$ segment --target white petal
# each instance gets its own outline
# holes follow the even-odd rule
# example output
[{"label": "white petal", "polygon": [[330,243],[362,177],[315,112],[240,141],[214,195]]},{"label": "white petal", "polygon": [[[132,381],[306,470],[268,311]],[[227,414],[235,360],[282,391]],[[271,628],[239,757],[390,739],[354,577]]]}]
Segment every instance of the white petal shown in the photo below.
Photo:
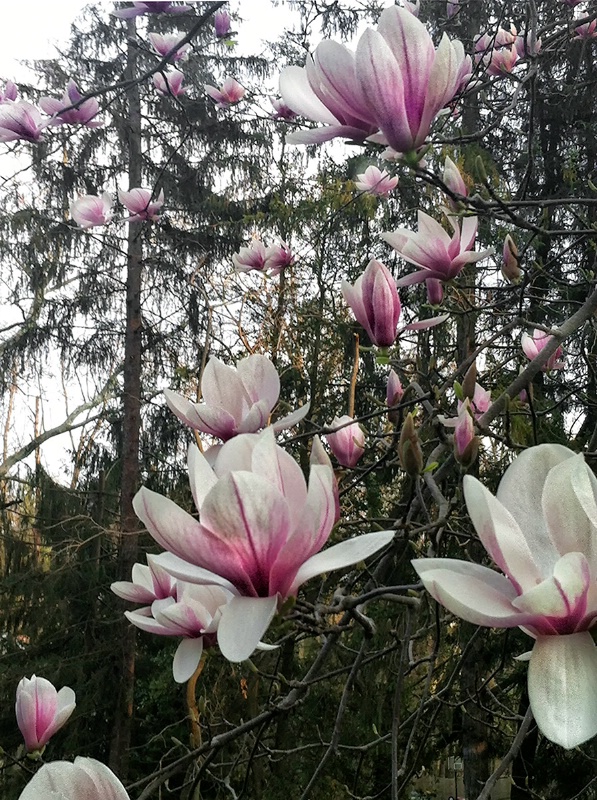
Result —
[{"label": "white petal", "polygon": [[565,636],[542,636],[538,638],[533,649],[529,665],[528,682],[530,704],[539,728],[546,738],[567,749],[580,745],[597,734],[597,650],[589,632],[584,632]]},{"label": "white petal", "polygon": [[334,116],[318,98],[309,83],[305,69],[297,66],[290,66],[281,71],[279,82],[280,93],[285,104],[296,113],[315,121],[333,124],[339,122]]},{"label": "white petal", "polygon": [[188,453],[188,465],[189,481],[196,508],[200,511],[204,498],[217,481],[217,477],[209,463],[199,449],[195,444],[191,444]]},{"label": "white petal", "polygon": [[507,470],[500,483],[496,497],[508,510],[517,522],[530,547],[537,562],[544,576],[550,575],[556,562],[560,556],[547,529],[541,501],[545,482],[549,471],[562,461],[575,455],[571,450],[556,444],[542,444],[523,451],[513,462]]},{"label": "white petal", "polygon": [[183,638],[176,651],[173,662],[173,672],[174,680],[178,683],[184,683],[192,677],[199,664],[203,650],[203,636],[196,638]]},{"label": "white petal", "polygon": [[245,660],[250,656],[260,643],[261,638],[269,626],[276,612],[278,599],[274,596],[265,598],[245,597],[234,597],[223,609],[218,629],[218,644],[223,656],[233,662],[239,662]]},{"label": "white petal", "polygon": [[305,418],[310,409],[310,403],[308,400],[304,405],[294,411],[275,421],[271,426],[274,432],[278,432],[295,426]]},{"label": "white petal", "polygon": [[347,567],[367,558],[381,549],[394,539],[395,530],[377,532],[361,535],[335,545],[321,552],[317,553],[307,560],[299,569],[294,580],[290,593],[291,595],[296,593],[298,587],[311,578],[326,572]]},{"label": "white petal", "polygon": [[236,594],[237,591],[232,583],[226,579],[206,569],[194,565],[171,553],[167,552],[154,557],[156,562],[171,575],[176,578],[193,584],[206,585],[212,584],[220,586]]}]

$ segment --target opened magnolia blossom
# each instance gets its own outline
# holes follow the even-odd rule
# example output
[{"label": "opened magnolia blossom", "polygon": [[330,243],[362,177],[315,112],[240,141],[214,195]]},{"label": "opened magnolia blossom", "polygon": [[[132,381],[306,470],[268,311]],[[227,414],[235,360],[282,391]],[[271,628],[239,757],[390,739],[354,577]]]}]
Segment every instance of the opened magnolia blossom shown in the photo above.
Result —
[{"label": "opened magnolia blossom", "polygon": [[19,800],[129,800],[129,796],[122,784],[112,771],[102,763],[91,758],[77,757],[74,762],[58,761],[45,764],[33,777],[19,796]]},{"label": "opened magnolia blossom", "polygon": [[311,463],[308,489],[300,467],[289,454],[275,443],[273,431],[269,428],[258,435],[247,434],[235,437],[222,446],[212,467],[195,445],[189,450],[189,480],[199,516],[198,520],[170,500],[142,487],[134,499],[135,511],[155,540],[170,552],[155,558],[159,564],[178,579],[189,583],[216,585],[232,593],[232,599],[221,608],[216,638],[222,654],[232,662],[247,659],[258,645],[279,606],[286,598],[295,596],[302,583],[317,575],[357,563],[379,550],[393,538],[394,531],[383,531],[357,536],[319,553],[329,536],[336,517],[335,478],[327,463]]},{"label": "opened magnolia blossom", "polygon": [[444,34],[437,50],[425,25],[405,9],[392,5],[381,13],[377,30],[367,29],[360,38],[355,53],[339,43],[327,40],[322,42],[308,58],[304,68],[293,66],[286,68],[280,75],[280,92],[285,103],[294,111],[314,121],[326,123],[325,127],[293,133],[287,139],[294,143],[316,143],[339,137],[363,141],[371,136],[374,141],[388,145],[398,152],[409,152],[423,145],[436,116],[454,97],[469,77],[472,70],[470,57],[466,56],[461,41],[452,41]]},{"label": "opened magnolia blossom", "polygon": [[597,480],[581,456],[560,445],[544,444],[528,449],[518,456],[503,476],[495,498],[475,477],[464,476],[464,492],[468,511],[481,541],[494,562],[504,574],[468,561],[436,558],[416,560],[413,564],[430,594],[453,613],[474,624],[495,627],[520,627],[535,640],[529,663],[528,688],[531,707],[539,728],[547,738],[566,748],[572,748],[597,735],[597,650],[590,632],[597,619]]},{"label": "opened magnolia blossom", "polygon": [[[239,361],[236,368],[226,365],[215,356],[210,359],[204,371],[201,382],[201,389],[204,403],[192,403],[169,389],[164,392],[169,407],[181,420],[192,428],[225,440],[242,433],[254,433],[267,425],[272,411],[278,400],[280,392],[280,381],[277,371],[269,359],[261,355],[253,355]],[[305,403],[301,408],[277,420],[272,426],[275,432],[291,427],[301,421],[309,411],[309,403]]]}]

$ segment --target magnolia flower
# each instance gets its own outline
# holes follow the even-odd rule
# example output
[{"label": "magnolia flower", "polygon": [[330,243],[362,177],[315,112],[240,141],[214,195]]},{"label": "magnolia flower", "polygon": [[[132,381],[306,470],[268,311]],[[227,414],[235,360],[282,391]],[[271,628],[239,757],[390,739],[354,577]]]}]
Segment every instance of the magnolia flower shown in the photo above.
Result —
[{"label": "magnolia flower", "polygon": [[71,205],[70,212],[73,219],[80,227],[85,228],[104,225],[108,223],[112,218],[113,214],[112,210],[113,200],[112,195],[107,192],[103,192],[101,196],[85,195],[78,197]]},{"label": "magnolia flower", "polygon": [[[462,197],[468,197],[468,190],[466,185],[458,168],[451,158],[447,156],[445,160],[443,176],[443,182],[451,192]],[[454,211],[458,209],[459,203],[453,200],[451,197],[447,196],[446,200],[450,209]]]},{"label": "magnolia flower", "polygon": [[382,237],[408,262],[421,269],[398,280],[397,286],[407,286],[426,281],[428,293],[434,292],[434,299],[441,298],[443,294],[441,283],[456,278],[466,264],[478,261],[493,253],[492,249],[477,252],[473,252],[477,229],[477,216],[464,217],[460,220],[451,215],[446,216],[454,232],[451,237],[439,223],[424,212],[418,211],[418,233],[400,227],[394,232],[382,233]]},{"label": "magnolia flower", "polygon": [[[169,389],[164,392],[168,406],[183,422],[192,428],[222,439],[227,440],[239,434],[256,432],[267,425],[272,411],[278,400],[280,389],[280,381],[277,371],[267,357],[260,355],[252,355],[239,361],[236,367],[227,366],[215,356],[211,357],[204,371],[201,383],[201,390],[204,402],[200,404],[189,401]],[[276,421],[272,427],[275,432],[294,426],[305,417],[309,409],[309,403],[305,403],[301,408]]]},{"label": "magnolia flower", "polygon": [[503,477],[495,498],[478,480],[470,476],[464,477],[464,494],[470,516],[481,542],[503,575],[476,563],[449,559],[421,559],[413,563],[425,586],[434,598],[453,613],[474,624],[495,627],[519,627],[535,639],[529,662],[528,687],[531,708],[539,728],[547,738],[566,748],[574,747],[597,735],[597,651],[589,631],[597,621],[597,480],[581,456],[558,444],[543,444],[528,449],[516,458]]},{"label": "magnolia flower", "polygon": [[187,90],[182,85],[184,78],[184,74],[176,68],[171,68],[163,72],[156,72],[153,76],[153,81],[155,89],[163,96],[168,96],[179,97],[184,95]]},{"label": "magnolia flower", "polygon": [[245,94],[245,90],[234,78],[228,77],[219,88],[211,85],[204,85],[204,90],[216,103],[216,108],[226,108],[241,101]]},{"label": "magnolia flower", "polygon": [[504,241],[502,256],[503,260],[501,270],[503,276],[509,283],[518,283],[522,277],[523,273],[519,265],[518,250],[516,245],[510,234],[507,234]]},{"label": "magnolia flower", "polygon": [[151,0],[147,2],[133,2],[131,7],[114,10],[112,14],[120,18],[126,19],[136,17],[140,15],[155,13],[162,13],[174,15],[184,13],[193,7],[183,3],[179,4],[172,2],[160,2],[155,0]]},{"label": "magnolia flower", "polygon": [[16,85],[13,81],[8,80],[3,91],[0,91],[0,103],[4,103],[16,101],[18,96],[18,89]]},{"label": "magnolia flower", "polygon": [[437,51],[425,26],[408,10],[393,5],[382,12],[377,31],[368,28],[360,38],[355,54],[339,43],[328,41],[320,43],[313,54],[308,56],[305,68],[289,67],[282,71],[280,78],[280,91],[285,103],[296,112],[314,121],[326,123],[326,127],[293,133],[287,139],[294,143],[315,143],[339,137],[361,141],[375,134],[374,141],[388,145],[398,152],[411,152],[423,145],[433,121],[441,109],[452,100],[471,71],[470,62],[460,42],[452,42],[444,35]]},{"label": "magnolia flower", "polygon": [[147,221],[157,221],[159,218],[159,212],[164,203],[164,192],[162,188],[156,200],[152,201],[152,193],[151,189],[135,188],[127,192],[119,190],[118,195],[120,202],[131,212],[132,216],[128,218],[128,222]]},{"label": "magnolia flower", "polygon": [[371,533],[348,540],[319,553],[329,536],[335,517],[334,476],[328,465],[312,464],[308,489],[301,469],[291,456],[275,443],[273,431],[269,429],[258,435],[243,435],[226,442],[219,451],[212,468],[198,448],[192,446],[189,452],[189,478],[199,516],[198,520],[167,499],[143,487],[132,502],[136,512],[155,540],[170,552],[158,557],[159,563],[178,579],[193,583],[218,585],[235,595],[221,610],[217,631],[218,644],[223,655],[230,661],[242,661],[251,654],[269,625],[279,605],[288,597],[294,597],[304,582],[317,575],[354,564],[376,552],[393,538],[393,531]]},{"label": "magnolia flower", "polygon": [[401,312],[401,304],[398,294],[396,281],[382,262],[375,260],[371,260],[362,276],[358,278],[353,287],[346,280],[342,281],[341,289],[345,301],[350,307],[356,319],[366,331],[373,344],[383,348],[391,346],[399,335],[407,330],[420,330],[432,327],[446,320],[447,315],[408,324],[399,330],[397,327]]},{"label": "magnolia flower", "polygon": [[[589,22],[575,25],[574,30],[575,35],[572,40],[589,40],[597,38],[597,19],[593,19]],[[578,17],[578,21],[590,17],[586,12]]]},{"label": "magnolia flower", "polygon": [[[401,400],[404,394],[404,390],[398,375],[393,369],[390,369],[386,389],[386,403],[389,409],[398,404]],[[390,410],[388,416],[393,423],[396,423],[398,416],[396,413]]]},{"label": "magnolia flower", "polygon": [[355,183],[357,190],[370,194],[385,197],[398,185],[398,177],[392,177],[385,171],[380,171],[376,166],[371,165],[361,174],[357,174]]},{"label": "magnolia flower", "polygon": [[90,758],[77,757],[74,763],[59,761],[44,764],[29,782],[19,797],[19,800],[37,800],[55,798],[59,800],[129,800],[129,796],[122,784],[110,769],[100,762]]},{"label": "magnolia flower", "polygon": [[270,100],[274,110],[274,114],[272,114],[272,118],[290,121],[295,119],[297,115],[290,107],[286,105],[282,99],[271,96]]},{"label": "magnolia flower", "polygon": [[138,603],[151,604],[156,600],[160,600],[170,597],[174,597],[176,593],[176,580],[161,567],[153,555],[147,555],[147,566],[137,563],[132,567],[132,582],[124,581],[115,582],[111,584],[111,589],[115,594],[123,599]]},{"label": "magnolia flower", "polygon": [[49,124],[49,120],[43,120],[37,108],[27,101],[22,100],[14,102],[3,102],[0,106],[0,142],[7,142],[21,140],[37,143],[41,140],[44,128]]},{"label": "magnolia flower", "polygon": [[510,46],[492,50],[483,57],[483,62],[489,75],[498,76],[512,72],[519,59],[519,55],[515,43]]},{"label": "magnolia flower", "polygon": [[222,609],[232,598],[233,594],[222,586],[194,585],[180,581],[175,581],[175,594],[153,601],[151,605],[131,612],[126,611],[125,615],[131,623],[142,630],[156,635],[182,637],[175,654],[173,662],[173,675],[176,683],[184,683],[192,677],[199,665],[204,648],[214,646],[216,642],[216,633]]},{"label": "magnolia flower", "polygon": [[287,244],[282,241],[280,243],[272,245],[266,248],[265,255],[265,260],[263,266],[262,271],[272,276],[276,276],[293,262],[294,256]]},{"label": "magnolia flower", "polygon": [[455,418],[447,418],[442,416],[438,416],[439,421],[445,426],[450,428],[454,428],[454,455],[457,461],[464,466],[470,466],[477,457],[479,441],[475,434],[472,405],[470,400],[467,397],[464,402],[460,402],[458,408],[458,416]]},{"label": "magnolia flower", "polygon": [[108,223],[112,218],[113,214],[112,210],[113,200],[112,195],[107,192],[103,192],[101,196],[85,195],[78,197],[71,205],[70,212],[73,219],[80,227],[85,228],[104,225]]},{"label": "magnolia flower", "polygon": [[[483,388],[480,384],[475,383],[472,400],[469,396],[470,409],[475,419],[479,418],[488,410],[491,405],[491,393]],[[460,411],[464,401],[458,401],[458,411]]]},{"label": "magnolia flower", "polygon": [[[523,351],[529,360],[536,358],[541,351],[554,337],[539,329],[535,329],[532,336],[525,332],[522,336],[521,343]],[[561,345],[548,359],[542,367],[542,371],[549,371],[553,369],[561,369],[565,366],[562,360],[563,352]]]},{"label": "magnolia flower", "polygon": [[266,249],[263,243],[258,237],[254,236],[248,247],[242,247],[238,253],[233,254],[232,258],[233,264],[236,270],[241,272],[256,271],[263,271],[265,266],[267,255]]},{"label": "magnolia flower", "polygon": [[[163,35],[156,33],[149,33],[148,38],[155,53],[163,58],[165,57],[176,47],[183,37],[181,33]],[[191,44],[187,43],[174,51],[170,56],[169,60],[175,63],[186,59],[191,48]]]},{"label": "magnolia flower", "polygon": [[330,426],[337,429],[325,435],[326,440],[330,448],[341,466],[353,468],[363,455],[365,438],[362,430],[358,423],[353,420],[353,418],[347,415],[339,417],[335,417]]},{"label": "magnolia flower", "polygon": [[51,682],[43,678],[33,675],[31,679],[23,677],[17,686],[15,708],[18,726],[23,736],[27,750],[31,752],[41,750],[55,733],[65,724],[75,709],[75,693],[70,687],[64,687],[58,692]]},{"label": "magnolia flower", "polygon": [[[61,101],[50,97],[41,97],[39,103],[43,111],[53,117],[49,124],[54,126],[65,124],[79,124],[91,128],[96,128],[104,125],[104,121],[95,119],[100,110],[98,101],[94,98],[89,98],[81,103],[82,96],[74,80],[70,79]],[[69,107],[78,104],[76,108]]]},{"label": "magnolia flower", "polygon": [[215,12],[214,17],[214,25],[216,37],[220,39],[228,36],[231,31],[231,19],[229,13],[225,10],[220,10]]}]

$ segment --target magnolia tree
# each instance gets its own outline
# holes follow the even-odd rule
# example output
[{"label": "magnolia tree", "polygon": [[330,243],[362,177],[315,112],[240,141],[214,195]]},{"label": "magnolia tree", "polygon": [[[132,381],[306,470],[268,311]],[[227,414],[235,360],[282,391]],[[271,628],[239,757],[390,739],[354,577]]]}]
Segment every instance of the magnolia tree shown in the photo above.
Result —
[{"label": "magnolia tree", "polygon": [[[418,797],[447,788],[434,783],[449,756],[462,755],[466,798],[590,797],[592,740],[597,733],[597,656],[591,630],[597,618],[597,483],[592,468],[597,449],[594,255],[596,150],[592,97],[597,8],[577,2],[510,4],[461,0],[441,5],[423,2],[341,9],[305,4],[279,77],[279,97],[249,91],[233,72],[210,78],[193,41],[208,29],[216,47],[233,48],[236,22],[224,4],[119,3],[111,21],[129,47],[124,81],[83,91],[71,75],[61,97],[22,98],[18,86],[7,82],[0,103],[0,139],[46,160],[58,130],[71,125],[92,137],[109,124],[110,97],[126,93],[129,184],[102,185],[64,201],[72,230],[94,253],[120,225],[127,297],[123,352],[121,517],[109,528],[121,575],[97,594],[113,626],[122,610],[122,657],[114,671],[118,703],[111,740],[58,761],[53,735],[78,723],[74,689],[23,676],[16,690],[16,719],[25,743],[5,764],[25,800],[51,795],[65,798],[234,797]],[[188,293],[200,282],[206,321],[195,330],[202,355],[192,363],[188,341],[170,344],[172,372],[165,375],[150,329],[179,312],[148,279],[170,227],[193,238],[173,181],[166,192],[159,175],[188,174],[186,139],[197,131],[197,94],[210,104],[210,125],[223,132],[235,113],[248,128],[264,123],[280,128],[280,144],[269,151],[279,183],[274,200],[242,215],[244,237],[227,257],[204,249],[199,266],[189,260]],[[156,409],[178,431],[172,454],[186,457],[187,488],[165,476],[173,455],[144,456],[138,442]],[[164,101],[189,129],[170,153],[166,126],[142,136],[142,116]],[[25,629],[17,629],[29,674],[44,655]],[[317,169],[305,172],[304,145],[328,148]],[[250,188],[223,187],[222,198],[250,208]],[[301,43],[315,34],[326,37],[303,59]],[[342,23],[352,23],[355,41],[341,43]],[[139,70],[135,47],[154,59]],[[79,698],[87,691],[83,669],[75,689]],[[195,54],[204,82],[187,66]]]}]

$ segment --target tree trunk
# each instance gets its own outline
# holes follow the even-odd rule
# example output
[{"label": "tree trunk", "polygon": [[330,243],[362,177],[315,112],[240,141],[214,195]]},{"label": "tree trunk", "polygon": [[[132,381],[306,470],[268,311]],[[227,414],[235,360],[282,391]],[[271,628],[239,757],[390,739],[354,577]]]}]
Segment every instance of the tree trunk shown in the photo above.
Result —
[{"label": "tree trunk", "polygon": [[[126,319],[123,383],[123,407],[121,491],[120,496],[121,536],[119,552],[119,577],[123,580],[130,580],[131,571],[137,557],[139,524],[132,506],[132,501],[138,487],[139,477],[139,450],[141,395],[141,281],[142,259],[141,223],[129,223],[127,254]],[[123,616],[120,637],[121,646],[120,661],[117,669],[118,681],[118,698],[110,750],[110,766],[122,779],[126,778],[132,726],[135,659],[135,629]],[[142,181],[141,158],[141,114],[138,84],[132,84],[126,91],[128,109],[127,132],[129,188],[139,187]],[[134,81],[136,74],[135,20],[128,20],[128,42],[126,80]]]}]

